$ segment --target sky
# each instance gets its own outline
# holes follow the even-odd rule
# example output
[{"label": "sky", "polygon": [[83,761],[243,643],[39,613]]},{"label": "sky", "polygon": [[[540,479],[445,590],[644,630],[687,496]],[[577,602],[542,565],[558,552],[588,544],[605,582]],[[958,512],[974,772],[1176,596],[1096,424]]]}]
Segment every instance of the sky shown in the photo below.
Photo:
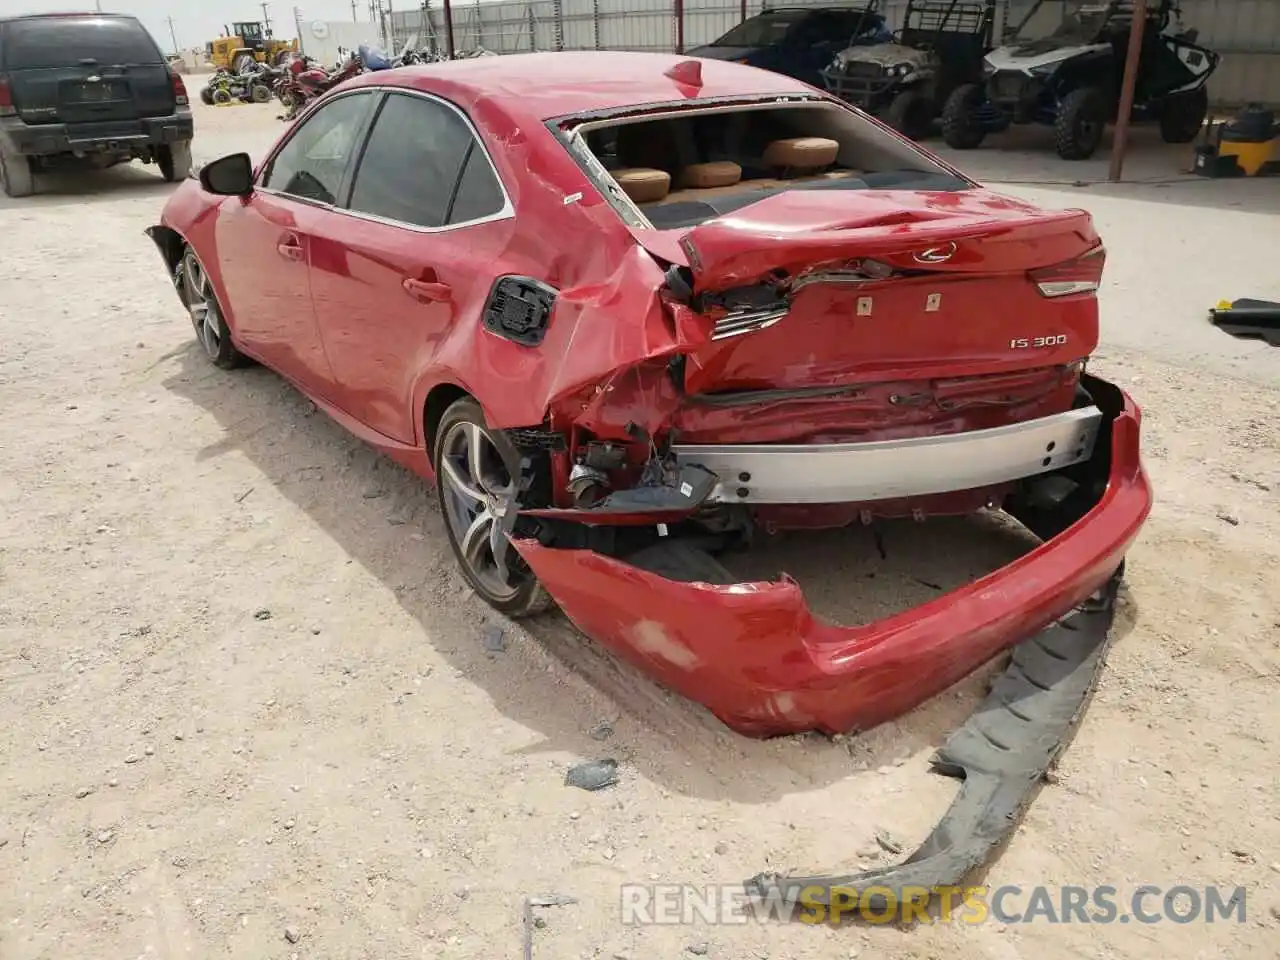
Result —
[{"label": "sky", "polygon": [[[205,43],[219,35],[225,22],[262,20],[262,9],[256,0],[109,0],[96,0],[103,12],[127,13],[138,17],[148,28],[164,52],[173,52],[168,18],[173,17],[173,28],[180,48],[203,47]],[[293,11],[295,5],[301,9],[304,25],[316,20],[353,20],[352,0],[272,0],[267,4],[274,35],[286,39],[296,36]],[[95,10],[95,0],[0,0],[0,16],[31,13]],[[356,19],[370,23],[370,0],[356,0]],[[393,11],[418,6],[414,0],[390,0]]]}]

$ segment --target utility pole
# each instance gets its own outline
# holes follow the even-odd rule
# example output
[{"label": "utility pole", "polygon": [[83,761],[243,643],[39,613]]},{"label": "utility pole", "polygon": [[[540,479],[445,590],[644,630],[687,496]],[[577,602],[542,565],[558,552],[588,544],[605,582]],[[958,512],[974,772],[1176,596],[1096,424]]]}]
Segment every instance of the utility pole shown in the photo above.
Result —
[{"label": "utility pole", "polygon": [[180,51],[176,35],[173,16],[169,16],[167,20],[171,36],[171,40],[173,44],[174,54],[178,55]]},{"label": "utility pole", "polygon": [[269,3],[263,2],[259,4],[263,14],[263,33],[265,38],[272,38],[272,24],[269,12]]},{"label": "utility pole", "polygon": [[351,0],[351,7],[353,19],[353,22],[358,23],[357,4],[359,0]]}]

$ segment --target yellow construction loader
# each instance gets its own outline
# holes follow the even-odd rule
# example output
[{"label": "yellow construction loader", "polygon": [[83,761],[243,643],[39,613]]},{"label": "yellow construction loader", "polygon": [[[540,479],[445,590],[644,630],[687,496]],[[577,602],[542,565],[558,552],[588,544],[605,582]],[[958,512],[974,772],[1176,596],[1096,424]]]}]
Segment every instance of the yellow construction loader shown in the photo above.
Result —
[{"label": "yellow construction loader", "polygon": [[275,39],[264,33],[262,22],[237,22],[224,27],[224,35],[206,44],[206,50],[213,66],[240,73],[245,65],[251,62],[262,62],[275,65],[287,54],[298,52],[298,42]]}]

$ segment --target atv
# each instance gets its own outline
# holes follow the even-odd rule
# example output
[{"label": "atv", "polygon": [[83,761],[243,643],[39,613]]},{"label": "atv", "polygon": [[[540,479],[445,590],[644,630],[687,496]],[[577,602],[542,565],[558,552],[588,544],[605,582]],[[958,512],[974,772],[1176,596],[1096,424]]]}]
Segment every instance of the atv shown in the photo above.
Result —
[{"label": "atv", "polygon": [[963,84],[979,82],[983,75],[983,57],[991,47],[996,4],[995,0],[962,3],[957,0],[908,0],[901,29],[888,42],[850,47],[840,52],[821,75],[829,92],[876,116],[913,140],[927,137],[952,91]]},{"label": "atv", "polygon": [[[236,74],[223,68],[218,68],[199,94],[206,105],[223,105],[234,100],[249,101],[257,98],[251,96],[253,84],[250,77]],[[266,100],[270,100],[270,91],[268,87]]]},{"label": "atv", "polygon": [[[1089,3],[1072,0],[1064,3],[1036,0],[1005,44],[987,55],[983,83],[961,85],[951,93],[942,112],[944,142],[955,149],[976,149],[988,133],[1004,131],[1012,124],[1038,123],[1053,126],[1057,155],[1066,160],[1086,160],[1098,149],[1106,126],[1118,117],[1124,67],[1135,8],[1131,0]],[[1191,143],[1203,125],[1208,109],[1207,80],[1219,64],[1220,55],[1195,43],[1197,32],[1170,32],[1170,19],[1180,13],[1175,0],[1154,0],[1148,8],[1131,120],[1158,120],[1163,139],[1170,143]]]}]

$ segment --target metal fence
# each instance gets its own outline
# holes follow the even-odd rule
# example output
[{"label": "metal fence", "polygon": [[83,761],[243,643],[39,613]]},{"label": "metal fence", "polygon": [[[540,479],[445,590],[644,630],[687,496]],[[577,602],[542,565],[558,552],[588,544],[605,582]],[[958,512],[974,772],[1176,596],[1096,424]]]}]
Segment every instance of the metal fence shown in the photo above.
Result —
[{"label": "metal fence", "polygon": [[[451,3],[453,51],[463,53],[481,48],[496,53],[566,50],[632,50],[658,52],[680,52],[714,40],[743,19],[761,12],[763,0],[519,0],[515,2],[459,0]],[[1204,41],[1224,54],[1224,61],[1209,88],[1216,102],[1280,101],[1280,0],[1183,0],[1183,12],[1187,25],[1197,27]],[[420,9],[392,13],[390,31],[396,49],[415,36],[423,49],[449,53],[449,35],[442,0],[426,0]],[[1005,24],[1017,24],[1031,0],[1002,0],[997,6],[996,37],[1000,36]],[[882,0],[880,7],[893,29],[900,26],[907,0]],[[771,6],[833,6],[833,0],[772,0]]]},{"label": "metal fence", "polygon": [[[481,48],[497,53],[563,50],[627,50],[666,52],[688,49],[714,40],[746,17],[760,13],[762,0],[685,0],[680,5],[670,0],[526,0],[522,2],[471,2],[460,0],[451,4],[454,50],[461,53]],[[416,34],[423,48],[447,52],[448,34],[441,0],[430,0],[423,10],[397,11],[392,15],[391,26],[397,48]],[[892,23],[897,24],[906,0],[891,0],[881,6]],[[831,0],[786,0],[785,6],[833,6]]]}]

